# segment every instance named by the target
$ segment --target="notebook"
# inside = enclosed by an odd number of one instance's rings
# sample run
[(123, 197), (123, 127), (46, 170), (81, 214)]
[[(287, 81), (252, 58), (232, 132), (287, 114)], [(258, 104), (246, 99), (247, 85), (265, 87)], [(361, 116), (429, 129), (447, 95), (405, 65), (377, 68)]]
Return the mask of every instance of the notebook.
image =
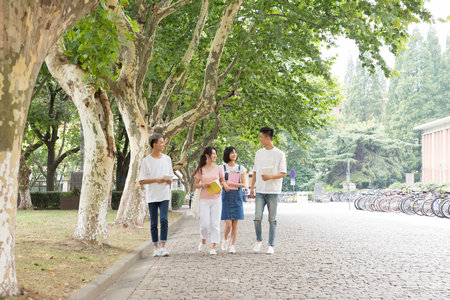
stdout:
[(220, 185), (218, 180), (217, 180), (210, 183), (208, 188), (206, 188), (207, 190), (210, 194), (211, 195), (217, 194), (217, 193), (221, 192), (222, 189)]
[(262, 175), (273, 175), (275, 174), (274, 169), (273, 167), (264, 167), (266, 168), (262, 168)]
[[(239, 173), (228, 173), (228, 181), (235, 183), (239, 183), (240, 175)], [(229, 185), (229, 189), (232, 190), (238, 190), (238, 187), (233, 186)]]

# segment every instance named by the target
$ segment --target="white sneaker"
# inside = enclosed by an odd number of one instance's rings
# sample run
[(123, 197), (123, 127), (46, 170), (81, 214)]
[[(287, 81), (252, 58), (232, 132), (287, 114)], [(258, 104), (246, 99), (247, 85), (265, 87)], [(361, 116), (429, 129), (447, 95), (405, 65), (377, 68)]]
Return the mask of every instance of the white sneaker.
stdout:
[(159, 248), (155, 248), (153, 251), (152, 257), (153, 255), (153, 257), (157, 257), (161, 256), (161, 253)]
[(259, 252), (261, 249), (262, 243), (261, 241), (257, 241), (255, 244), (254, 248), (253, 249), (254, 252)]
[(233, 245), (231, 245), (229, 249), (229, 253), (235, 254), (236, 253), (235, 246)]
[(215, 249), (211, 249), (210, 251), (210, 255), (216, 255), (217, 253)]
[(200, 244), (198, 246), (198, 251), (202, 251), (205, 244), (202, 244), (200, 241)]
[(229, 241), (227, 240), (223, 240), (221, 244), (221, 248), (223, 251), (227, 251), (229, 247)]
[(163, 248), (160, 249), (160, 256), (166, 257), (169, 256), (169, 253), (167, 249), (163, 247)]
[(274, 248), (271, 246), (269, 246), (266, 252), (266, 254), (270, 254), (270, 255), (274, 254)]

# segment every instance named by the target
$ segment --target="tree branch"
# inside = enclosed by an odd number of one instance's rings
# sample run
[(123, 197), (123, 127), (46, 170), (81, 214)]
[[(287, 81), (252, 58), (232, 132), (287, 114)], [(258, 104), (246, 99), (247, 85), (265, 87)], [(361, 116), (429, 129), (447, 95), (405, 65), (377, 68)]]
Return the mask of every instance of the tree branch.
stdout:
[(185, 5), (192, 1), (193, 0), (181, 0), (168, 7), (160, 10), (157, 16), (158, 20), (160, 21), (176, 11)]
[(149, 124), (149, 127), (153, 127), (154, 125), (162, 122), (162, 118), (165, 108), (170, 97), (171, 96), (176, 85), (183, 77), (185, 73), (187, 68), (190, 64), (195, 50), (198, 46), (200, 40), (200, 36), (206, 22), (207, 17), (209, 8), (209, 0), (202, 0), (202, 4), (201, 9), (194, 32), (190, 43), (183, 57), (180, 62), (179, 66), (173, 71), (167, 79), (164, 86), (159, 98), (155, 104), (152, 109), (152, 113)]

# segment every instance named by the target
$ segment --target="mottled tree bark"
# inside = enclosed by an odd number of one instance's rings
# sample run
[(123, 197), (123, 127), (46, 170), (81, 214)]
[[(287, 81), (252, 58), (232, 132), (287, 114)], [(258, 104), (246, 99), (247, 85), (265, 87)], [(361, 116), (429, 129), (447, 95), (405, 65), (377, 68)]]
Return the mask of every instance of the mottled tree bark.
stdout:
[(0, 0), (0, 141), (0, 213), (0, 242), (1, 246), (0, 255), (0, 296), (18, 295), (19, 290), (16, 276), (14, 258), (15, 236), (15, 225), (18, 185), (17, 181), (23, 133), (33, 89), (40, 68), (49, 49), (58, 39), (62, 34), (96, 6), (98, 0), (44, 0), (38, 1), (18, 0), (14, 1), (6, 0)]
[(18, 184), (20, 200), (20, 203), (18, 207), (19, 210), (33, 210), (33, 206), (31, 201), (30, 188), (30, 181), (31, 169), (27, 166), (25, 157), (23, 154), (20, 156), (20, 160), (19, 177)]
[(83, 182), (81, 191), (77, 227), (74, 234), (75, 239), (101, 244), (108, 244), (106, 215), (111, 194), (114, 165), (115, 150), (113, 130), (113, 119), (109, 101), (105, 92), (100, 89), (95, 89), (95, 85), (84, 82), (85, 71), (79, 66), (69, 61), (63, 53), (63, 45), (54, 45), (46, 59), (46, 62), (50, 72), (71, 98), (77, 108), (83, 128), (83, 132), (85, 139), (85, 152), (83, 168)]

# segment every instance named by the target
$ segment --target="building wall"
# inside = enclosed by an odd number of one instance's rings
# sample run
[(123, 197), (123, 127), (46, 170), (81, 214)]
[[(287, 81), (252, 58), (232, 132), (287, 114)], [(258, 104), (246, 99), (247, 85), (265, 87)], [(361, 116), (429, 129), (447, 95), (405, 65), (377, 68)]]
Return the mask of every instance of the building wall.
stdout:
[(450, 182), (450, 128), (442, 128), (434, 131), (429, 131), (422, 134), (422, 181), (426, 183), (433, 183), (437, 184)]

